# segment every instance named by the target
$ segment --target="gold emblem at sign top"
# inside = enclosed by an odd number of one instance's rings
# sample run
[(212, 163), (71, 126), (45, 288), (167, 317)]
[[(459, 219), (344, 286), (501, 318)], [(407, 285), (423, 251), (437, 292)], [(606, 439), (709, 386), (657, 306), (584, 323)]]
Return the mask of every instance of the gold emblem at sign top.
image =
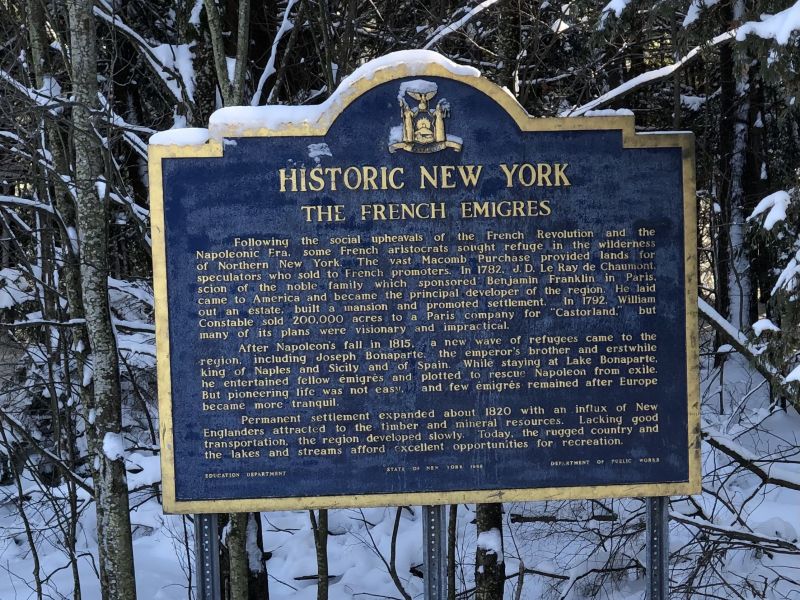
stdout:
[[(444, 98), (440, 98), (433, 109), (428, 106), (438, 91), (436, 83), (425, 80), (414, 80), (400, 84), (398, 99), (401, 110), (402, 125), (391, 128), (389, 148), (390, 152), (402, 150), (414, 153), (433, 153), (449, 148), (459, 152), (462, 147), (462, 139), (445, 133), (445, 119), (450, 116), (450, 103)], [(418, 102), (417, 106), (413, 107), (408, 104), (406, 96)]]

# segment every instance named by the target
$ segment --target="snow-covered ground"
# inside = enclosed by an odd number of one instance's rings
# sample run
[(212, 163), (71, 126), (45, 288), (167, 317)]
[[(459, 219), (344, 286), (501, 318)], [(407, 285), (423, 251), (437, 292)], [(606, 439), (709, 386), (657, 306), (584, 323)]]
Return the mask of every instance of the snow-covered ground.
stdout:
[[(622, 600), (644, 598), (644, 516), (642, 499), (505, 504), (504, 539), (486, 534), (476, 540), (473, 505), (459, 506), (457, 557), (458, 590), (472, 589), (476, 544), (504, 552), (508, 579), (506, 597), (514, 597), (522, 564), (525, 570), (521, 598), (610, 598)], [(733, 466), (726, 456), (703, 443), (704, 482), (708, 493), (690, 498), (672, 500), (671, 513), (672, 584), (685, 593), (691, 577), (698, 586), (727, 579), (740, 590), (745, 578), (762, 593), (742, 597), (800, 598), (800, 588), (790, 583), (800, 570), (800, 491), (764, 484), (755, 473)], [(702, 372), (703, 430), (729, 446), (767, 459), (783, 455), (782, 462), (769, 464), (774, 476), (796, 481), (800, 478), (797, 460), (800, 417), (792, 408), (786, 412), (770, 407), (767, 385), (735, 353), (727, 357), (721, 379), (709, 356)], [(27, 475), (23, 485), (26, 514), (38, 552), (34, 558), (18, 511), (16, 486), (0, 487), (0, 600), (36, 598), (33, 573), (37, 562), (46, 598), (72, 598), (73, 574), (62, 542), (64, 533), (53, 506), (63, 506), (66, 488), (52, 488), (45, 496), (37, 483)], [(174, 600), (193, 598), (193, 526), (189, 517), (163, 515), (154, 486), (159, 477), (157, 457), (140, 449), (126, 452), (132, 495), (135, 558), (139, 599)], [(331, 599), (401, 598), (387, 570), (396, 508), (330, 510), (328, 547)], [(307, 511), (262, 513), (271, 599), (316, 599), (316, 561), (312, 528)], [(419, 506), (402, 509), (396, 547), (396, 568), (406, 592), (413, 598), (422, 598), (422, 512)], [(78, 490), (81, 509), (76, 547), (83, 600), (99, 600), (94, 513), (88, 494)], [(709, 548), (715, 549), (711, 568), (702, 566)]]

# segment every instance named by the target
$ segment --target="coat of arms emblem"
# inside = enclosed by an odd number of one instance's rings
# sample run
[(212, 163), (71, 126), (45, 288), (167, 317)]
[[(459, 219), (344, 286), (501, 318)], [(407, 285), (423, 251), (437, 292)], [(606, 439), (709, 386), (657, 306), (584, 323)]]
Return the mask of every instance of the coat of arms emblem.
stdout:
[[(450, 104), (445, 98), (439, 99), (434, 108), (430, 108), (430, 103), (439, 90), (435, 82), (423, 80), (415, 80), (402, 83), (399, 88), (398, 99), (401, 110), (402, 125), (391, 128), (389, 149), (392, 153), (399, 150), (415, 153), (432, 153), (448, 148), (461, 151), (463, 140), (456, 136), (447, 134), (445, 130), (445, 119), (450, 116)], [(406, 95), (418, 102), (416, 107), (409, 106)]]

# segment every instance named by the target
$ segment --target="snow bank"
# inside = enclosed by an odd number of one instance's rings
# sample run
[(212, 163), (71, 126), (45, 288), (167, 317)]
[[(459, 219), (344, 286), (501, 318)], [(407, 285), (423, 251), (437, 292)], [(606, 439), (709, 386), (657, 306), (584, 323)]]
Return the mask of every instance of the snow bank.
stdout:
[(754, 531), (761, 533), (767, 536), (773, 536), (777, 538), (793, 542), (797, 541), (798, 537), (797, 532), (793, 525), (782, 518), (775, 516), (758, 523), (753, 527)]
[(373, 80), (376, 75), (390, 68), (405, 67), (408, 76), (422, 75), (431, 63), (441, 66), (454, 75), (466, 77), (480, 77), (480, 72), (474, 68), (457, 64), (436, 52), (425, 50), (410, 50), (391, 53), (364, 64), (343, 80), (335, 92), (323, 104), (308, 106), (287, 106), (279, 105), (235, 107), (227, 107), (216, 111), (211, 115), (209, 125), (211, 138), (219, 139), (224, 133), (237, 132), (253, 129), (277, 129), (286, 124), (318, 124), (326, 113), (335, 107), (343, 104), (352, 97), (354, 85), (361, 80)]
[[(128, 472), (127, 476), (129, 489), (134, 489), (145, 486), (155, 484), (161, 481), (161, 468), (159, 456), (148, 456), (138, 452), (134, 452), (128, 458)], [(131, 465), (138, 468), (131, 469)]]

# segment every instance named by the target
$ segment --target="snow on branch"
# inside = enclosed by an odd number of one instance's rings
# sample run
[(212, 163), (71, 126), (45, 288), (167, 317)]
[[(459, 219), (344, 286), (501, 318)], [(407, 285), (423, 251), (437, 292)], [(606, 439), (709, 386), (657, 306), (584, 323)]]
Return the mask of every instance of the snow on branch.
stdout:
[[(587, 112), (625, 95), (645, 85), (659, 81), (681, 69), (696, 58), (703, 50), (732, 40), (743, 41), (750, 34), (766, 39), (774, 39), (778, 44), (786, 45), (794, 32), (800, 30), (800, 0), (790, 7), (774, 15), (762, 15), (761, 21), (749, 21), (738, 27), (716, 36), (707, 43), (697, 46), (673, 64), (646, 72), (620, 85), (588, 103), (582, 106), (570, 109), (561, 113), (561, 117), (582, 116)], [(627, 4), (627, 0), (614, 0), (606, 5), (603, 15), (608, 16), (612, 11), (619, 16)], [(705, 5), (712, 5), (707, 1)]]
[(258, 82), (256, 90), (251, 100), (251, 105), (255, 106), (259, 105), (264, 86), (268, 78), (272, 76), (276, 71), (275, 65), (278, 51), (278, 47), (283, 37), (294, 28), (294, 23), (288, 19), (292, 9), (300, 0), (288, 0), (287, 5), (284, 11), (282, 20), (273, 40), (269, 58)]
[(777, 279), (776, 283), (771, 292), (773, 295), (779, 291), (783, 290), (788, 292), (792, 292), (797, 288), (798, 282), (800, 279), (800, 250), (798, 250), (794, 257), (792, 257)]
[(449, 24), (439, 27), (431, 39), (422, 48), (426, 50), (430, 49), (445, 37), (459, 30), (477, 15), (500, 0), (485, 0), (469, 10), (465, 15)]
[(772, 39), (781, 45), (787, 45), (793, 33), (800, 30), (800, 1), (797, 1), (790, 7), (773, 15), (761, 15), (761, 21), (751, 21), (744, 24), (738, 29), (736, 37), (738, 41), (743, 41), (747, 35), (752, 34), (764, 39)]
[(69, 175), (59, 172), (53, 163), (52, 156), (46, 149), (36, 147), (35, 152), (29, 152), (22, 149), (30, 142), (21, 138), (12, 132), (3, 130), (0, 133), (0, 138), (5, 138), (14, 144), (8, 144), (8, 145), (0, 143), (0, 147), (4, 147), (9, 153), (15, 154), (38, 164), (46, 171), (61, 180), (69, 194), (74, 200), (76, 192), (74, 183)]
[[(751, 344), (746, 335), (735, 327), (704, 300), (698, 297), (698, 306), (702, 317), (703, 317), (732, 344), (737, 351), (747, 357), (753, 359), (757, 358), (762, 353), (762, 349)], [(777, 370), (773, 368), (769, 373), (773, 375), (779, 374)]]
[(736, 351), (749, 360), (754, 367), (776, 390), (780, 390), (796, 404), (798, 403), (797, 390), (788, 383), (780, 371), (762, 356), (763, 349), (752, 344), (744, 333), (740, 331), (706, 302), (702, 298), (698, 298), (698, 305), (701, 316), (729, 343), (733, 346)]
[[(785, 221), (788, 208), (792, 200), (791, 191), (780, 190), (763, 198), (748, 217), (746, 221), (753, 221), (758, 217), (765, 214), (763, 220), (762, 227), (769, 231), (779, 222)], [(792, 292), (796, 289), (800, 272), (800, 251), (797, 251), (780, 273), (772, 290), (771, 296), (780, 291)]]
[(596, 109), (641, 87), (661, 80), (678, 71), (697, 58), (701, 52), (711, 47), (733, 40), (737, 34), (737, 29), (726, 32), (715, 37), (707, 43), (696, 47), (672, 64), (646, 72), (618, 86), (584, 105), (563, 111), (559, 116), (564, 117), (573, 117), (582, 116), (589, 111)]
[(606, 25), (608, 17), (613, 13), (617, 19), (620, 17), (625, 9), (631, 2), (633, 0), (612, 0), (607, 3), (601, 11), (600, 21), (598, 29), (604, 29)]
[(133, 283), (125, 280), (108, 277), (108, 286), (111, 290), (115, 290), (127, 295), (144, 304), (152, 309), (154, 305), (154, 299), (152, 294), (142, 289)]
[(135, 133), (138, 132), (150, 135), (156, 132), (149, 128), (140, 126), (132, 125), (128, 123), (114, 111), (111, 105), (102, 93), (98, 92), (98, 97), (100, 104), (109, 123), (119, 129), (125, 142), (143, 159), (147, 160), (147, 144)]
[(0, 195), (0, 207), (9, 208), (28, 208), (39, 211), (46, 212), (54, 216), (59, 226), (66, 232), (66, 225), (61, 215), (53, 206), (34, 200), (14, 196)]
[[(49, 319), (37, 318), (33, 318), (22, 321), (16, 321), (9, 323), (0, 323), (0, 328), (12, 329), (19, 328), (24, 328), (40, 326), (65, 327), (83, 327), (86, 323), (85, 319), (81, 318), (77, 318), (61, 321)], [(112, 318), (113, 325), (118, 328), (136, 332), (154, 333), (156, 329), (154, 325), (138, 321), (128, 321), (115, 318)]]
[(63, 475), (77, 486), (89, 494), (93, 496), (94, 492), (93, 488), (85, 482), (85, 480), (74, 472), (64, 463), (60, 457), (46, 448), (31, 434), (26, 426), (14, 417), (0, 409), (0, 422), (7, 424), (13, 433), (23, 439), (28, 443), (39, 453), (48, 457), (58, 468)]
[(713, 447), (731, 458), (737, 463), (760, 478), (763, 484), (773, 485), (790, 489), (800, 491), (800, 462), (796, 461), (767, 459), (763, 456), (758, 455), (739, 444), (727, 436), (704, 425), (702, 429), (702, 438)]
[(29, 208), (55, 214), (54, 208), (50, 205), (37, 201), (15, 196), (0, 195), (0, 206), (15, 206)]
[(779, 552), (786, 554), (800, 554), (800, 547), (796, 543), (773, 536), (768, 536), (758, 533), (734, 527), (721, 525), (697, 516), (688, 516), (671, 510), (669, 514), (670, 519), (702, 530), (706, 533), (719, 536), (727, 540), (734, 539), (754, 544), (763, 550)]
[(10, 268), (0, 269), (0, 309), (9, 308), (35, 299), (30, 286), (24, 277), (21, 270)]
[(20, 94), (27, 98), (40, 108), (46, 108), (51, 114), (55, 115), (57, 111), (64, 103), (56, 99), (51, 95), (45, 94), (39, 91), (26, 86), (21, 83), (5, 70), (0, 69), (0, 79)]
[(786, 219), (786, 213), (790, 200), (789, 192), (781, 190), (767, 196), (760, 201), (751, 214), (746, 220), (751, 221), (763, 213), (767, 213), (762, 226), (767, 230), (771, 230), (775, 224)]
[(699, 19), (700, 16), (703, 9), (707, 9), (719, 3), (719, 0), (692, 0), (682, 24), (684, 28), (688, 27)]
[(773, 294), (781, 290), (792, 292), (797, 288), (797, 283), (800, 278), (800, 250), (798, 250), (783, 270), (775, 283), (775, 285), (770, 293)]
[(119, 194), (115, 192), (108, 192), (109, 199), (123, 207), (128, 215), (131, 217), (138, 227), (142, 236), (142, 239), (145, 245), (144, 248), (149, 254), (151, 252), (152, 242), (150, 233), (149, 216), (149, 210), (138, 205), (132, 197), (126, 194)]
[(186, 45), (176, 46), (165, 44), (153, 47), (139, 34), (123, 22), (119, 15), (106, 0), (100, 0), (94, 8), (94, 14), (125, 35), (141, 53), (154, 72), (164, 84), (178, 102), (184, 102), (184, 97), (191, 101), (193, 96), (193, 74), (191, 64), (191, 52)]

